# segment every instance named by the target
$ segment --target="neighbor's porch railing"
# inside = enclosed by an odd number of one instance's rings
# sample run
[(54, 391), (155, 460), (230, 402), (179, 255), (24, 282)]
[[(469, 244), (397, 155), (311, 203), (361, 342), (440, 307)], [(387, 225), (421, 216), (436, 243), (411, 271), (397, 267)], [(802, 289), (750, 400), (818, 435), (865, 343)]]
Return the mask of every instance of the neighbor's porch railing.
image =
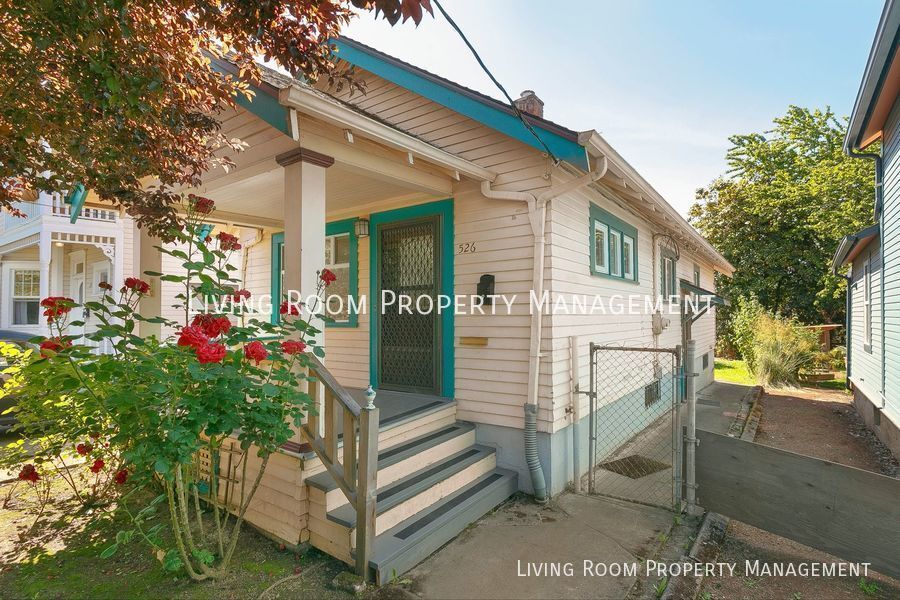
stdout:
[[(368, 580), (368, 565), (375, 536), (377, 458), (379, 411), (373, 404), (374, 392), (368, 394), (369, 400), (367, 406), (361, 407), (349, 393), (315, 357), (310, 356), (310, 374), (312, 378), (309, 382), (308, 392), (319, 408), (318, 414), (310, 414), (300, 430), (356, 511), (356, 569), (358, 574)], [(340, 453), (338, 429), (342, 430), (343, 447)]]
[[(119, 216), (117, 210), (84, 206), (79, 215), (79, 220), (87, 220), (98, 221), (115, 222)], [(51, 211), (54, 216), (59, 216), (67, 218), (71, 216), (71, 205), (65, 203), (64, 199), (58, 195), (54, 195), (52, 203), (52, 209)]]

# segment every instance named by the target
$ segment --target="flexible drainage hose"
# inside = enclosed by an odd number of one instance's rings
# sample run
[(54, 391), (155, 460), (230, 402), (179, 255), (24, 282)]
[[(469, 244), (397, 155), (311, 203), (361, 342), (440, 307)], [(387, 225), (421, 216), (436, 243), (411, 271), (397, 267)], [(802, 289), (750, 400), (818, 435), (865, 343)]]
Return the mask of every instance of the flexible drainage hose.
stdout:
[(547, 502), (547, 493), (546, 484), (538, 452), (537, 443), (537, 405), (533, 404), (525, 404), (525, 421), (524, 436), (526, 461), (530, 472), (535, 499), (538, 503), (543, 503)]

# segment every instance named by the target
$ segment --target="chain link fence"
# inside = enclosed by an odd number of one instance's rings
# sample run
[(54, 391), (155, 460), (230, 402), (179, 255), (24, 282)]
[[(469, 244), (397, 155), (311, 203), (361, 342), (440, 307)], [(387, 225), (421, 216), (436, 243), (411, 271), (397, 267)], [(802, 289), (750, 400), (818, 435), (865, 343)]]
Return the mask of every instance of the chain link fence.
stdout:
[(588, 474), (589, 493), (674, 509), (680, 504), (681, 488), (680, 481), (681, 427), (678, 421), (678, 407), (682, 394), (683, 378), (680, 360), (680, 348), (667, 349), (602, 346), (591, 343), (590, 348), (590, 437), (589, 452), (593, 467)]

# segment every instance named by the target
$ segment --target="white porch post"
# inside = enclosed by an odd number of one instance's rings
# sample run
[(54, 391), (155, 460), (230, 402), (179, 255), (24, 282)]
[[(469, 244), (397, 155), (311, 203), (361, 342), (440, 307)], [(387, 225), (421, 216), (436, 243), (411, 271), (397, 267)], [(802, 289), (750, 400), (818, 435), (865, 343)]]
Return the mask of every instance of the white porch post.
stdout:
[[(283, 216), (284, 222), (283, 261), (284, 277), (282, 292), (289, 299), (296, 300), (296, 294), (287, 295), (297, 291), (304, 301), (316, 292), (317, 272), (323, 268), (324, 262), (326, 213), (325, 202), (325, 182), (326, 170), (335, 160), (331, 157), (302, 148), (296, 149), (276, 156), (277, 163), (284, 168), (284, 193)], [(324, 396), (316, 399), (320, 415), (324, 415)], [(314, 341), (321, 346), (324, 342), (324, 337), (320, 333)], [(324, 434), (324, 419), (319, 419), (320, 435)], [(281, 300), (273, 298), (273, 310), (277, 310)]]
[[(38, 257), (41, 263), (39, 288), (40, 290), (41, 300), (50, 295), (50, 265), (51, 251), (53, 247), (50, 238), (50, 232), (42, 227), (40, 241), (38, 244)], [(50, 327), (48, 327), (46, 318), (39, 319), (41, 335), (50, 335)]]

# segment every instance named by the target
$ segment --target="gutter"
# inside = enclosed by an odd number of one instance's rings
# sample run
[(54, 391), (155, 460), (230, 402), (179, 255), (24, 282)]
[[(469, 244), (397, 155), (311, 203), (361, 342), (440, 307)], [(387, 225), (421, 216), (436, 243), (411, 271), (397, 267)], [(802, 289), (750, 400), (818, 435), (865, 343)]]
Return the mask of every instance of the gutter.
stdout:
[(726, 275), (731, 276), (736, 268), (724, 257), (698, 232), (620, 155), (613, 148), (599, 133), (593, 130), (589, 130), (579, 134), (579, 143), (584, 146), (588, 153), (596, 156), (609, 157), (615, 170), (619, 171), (626, 179), (631, 181), (635, 192), (640, 194), (643, 200), (652, 206), (653, 211), (662, 215), (665, 220), (673, 223), (678, 229), (687, 234), (695, 244), (707, 254), (714, 266), (720, 267)]
[[(548, 206), (553, 199), (600, 180), (608, 172), (608, 159), (604, 156), (600, 168), (565, 183), (548, 188), (537, 195), (527, 192), (493, 190), (489, 181), (481, 181), (481, 192), (488, 199), (520, 201), (527, 204), (529, 220), (534, 238), (533, 269), (532, 291), (536, 298), (542, 298), (544, 293), (545, 249), (546, 218)], [(543, 310), (532, 312), (527, 393), (527, 398), (525, 406), (525, 451), (535, 497), (540, 504), (548, 501), (546, 482), (536, 446), (536, 424), (538, 407), (543, 318)]]

